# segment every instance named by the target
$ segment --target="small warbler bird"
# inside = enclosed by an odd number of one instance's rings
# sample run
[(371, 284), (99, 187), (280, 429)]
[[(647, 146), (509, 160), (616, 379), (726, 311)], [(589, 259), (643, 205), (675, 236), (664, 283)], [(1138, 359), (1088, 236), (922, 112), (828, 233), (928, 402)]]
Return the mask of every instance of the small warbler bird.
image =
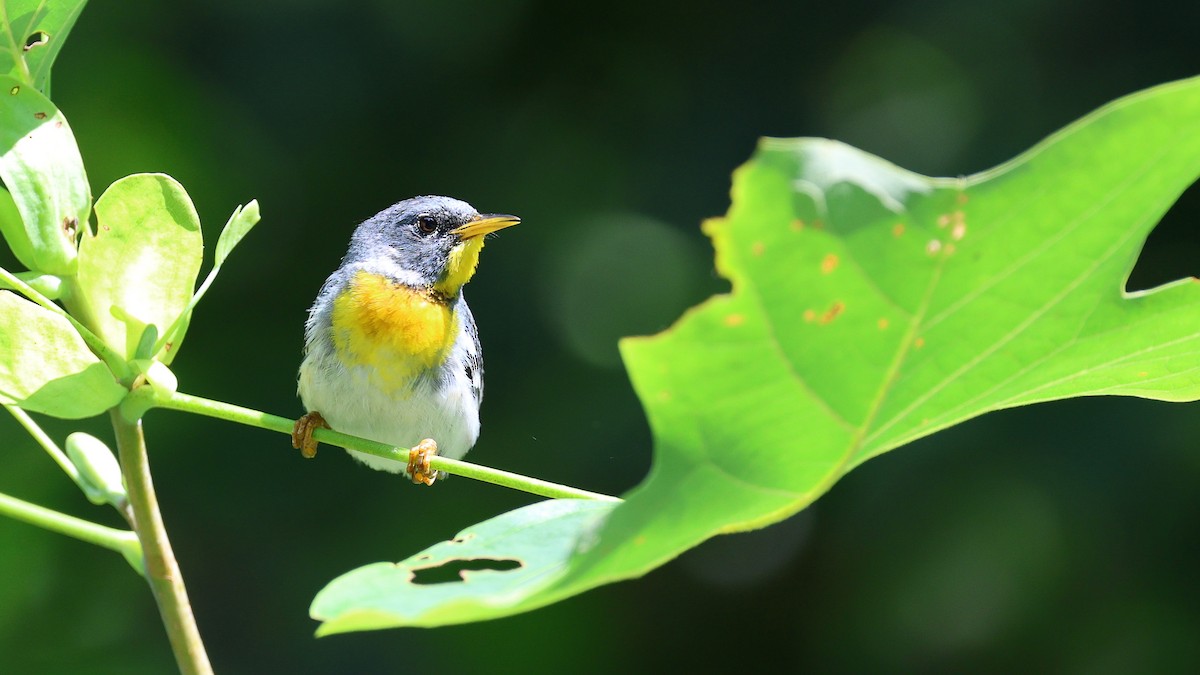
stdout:
[(292, 443), (307, 457), (315, 456), (317, 444), (311, 434), (320, 426), (413, 451), (407, 463), (349, 450), (353, 457), (372, 468), (410, 475), (413, 481), (431, 485), (436, 477), (425, 462), (431, 453), (459, 459), (473, 447), (480, 433), (479, 409), (483, 393), (483, 362), (476, 325), (461, 290), (475, 272), (486, 235), (521, 222), (511, 215), (482, 215), (466, 202), (442, 196), (421, 196), (399, 202), (356, 227), (341, 265), (325, 282), (309, 312), (305, 333), (305, 356), (299, 371), (298, 392), (308, 413), (296, 423)]

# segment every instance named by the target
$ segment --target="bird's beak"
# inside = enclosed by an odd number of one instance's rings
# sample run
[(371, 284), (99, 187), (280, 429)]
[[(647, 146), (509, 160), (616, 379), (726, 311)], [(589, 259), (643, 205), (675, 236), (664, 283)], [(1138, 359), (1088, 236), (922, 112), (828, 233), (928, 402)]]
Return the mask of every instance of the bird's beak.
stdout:
[(517, 224), (521, 221), (517, 216), (497, 214), (485, 214), (474, 220), (451, 231), (454, 234), (464, 241), (485, 235)]

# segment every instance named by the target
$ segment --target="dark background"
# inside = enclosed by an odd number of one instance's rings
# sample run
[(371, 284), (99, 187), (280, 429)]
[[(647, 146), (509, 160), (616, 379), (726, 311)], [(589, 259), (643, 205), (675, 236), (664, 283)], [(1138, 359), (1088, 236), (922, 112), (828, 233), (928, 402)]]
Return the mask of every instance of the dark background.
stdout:
[[(402, 197), (425, 193), (455, 194), (484, 210), (517, 213), (526, 221), (491, 241), (468, 294), (482, 333), (489, 371), (481, 440), (470, 459), (596, 490), (620, 493), (638, 482), (649, 467), (649, 432), (615, 351), (617, 336), (661, 330), (687, 307), (724, 288), (697, 223), (726, 210), (729, 176), (762, 136), (834, 136), (928, 175), (960, 175), (989, 168), (1113, 98), (1200, 71), (1200, 5), (1069, 1), (762, 3), (531, 2), (441, 3), (213, 0), (205, 3), (95, 2), (85, 10), (56, 66), (53, 95), (73, 126), (96, 194), (123, 174), (168, 172), (190, 190), (211, 244), (234, 205), (258, 197), (265, 218), (234, 254), (197, 313), (175, 368), (182, 390), (293, 417), (304, 312), (359, 221)], [(991, 414), (867, 463), (806, 512), (767, 530), (713, 541), (641, 580), (607, 587), (530, 614), (477, 625), (314, 638), (307, 604), (327, 580), (362, 563), (399, 559), (530, 498), (461, 478), (424, 491), (354, 464), (335, 448), (303, 462), (282, 435), (162, 410), (145, 422), (162, 506), (214, 666), (222, 673), (655, 672), (684, 668), (841, 672), (926, 671), (1194, 672), (1200, 665), (1200, 495), (1200, 455), (1195, 406), (1095, 398)], [(173, 662), (149, 592), (118, 555), (11, 521), (0, 519), (0, 671), (16, 673), (163, 673)], [(11, 420), (1, 420), (0, 491), (118, 526), (115, 512), (91, 507)], [(1195, 225), (1200, 196), (1193, 188), (1155, 231), (1130, 285), (1139, 288), (1200, 272)], [(104, 420), (50, 427), (58, 439), (80, 426), (110, 439)]]

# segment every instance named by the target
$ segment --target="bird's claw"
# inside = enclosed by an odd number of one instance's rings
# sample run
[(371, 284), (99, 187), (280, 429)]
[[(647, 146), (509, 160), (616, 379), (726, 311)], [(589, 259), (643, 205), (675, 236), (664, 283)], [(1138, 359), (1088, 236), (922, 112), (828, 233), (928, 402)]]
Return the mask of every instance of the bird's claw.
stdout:
[(299, 449), (304, 458), (314, 458), (316, 454), (318, 443), (313, 437), (314, 431), (319, 428), (330, 429), (329, 425), (319, 412), (311, 411), (299, 418), (295, 423), (292, 433), (292, 444), (295, 449)]
[(411, 477), (413, 484), (422, 484), (432, 486), (441, 473), (430, 468), (429, 460), (438, 453), (437, 443), (432, 439), (425, 439), (409, 450), (409, 459), (406, 472)]

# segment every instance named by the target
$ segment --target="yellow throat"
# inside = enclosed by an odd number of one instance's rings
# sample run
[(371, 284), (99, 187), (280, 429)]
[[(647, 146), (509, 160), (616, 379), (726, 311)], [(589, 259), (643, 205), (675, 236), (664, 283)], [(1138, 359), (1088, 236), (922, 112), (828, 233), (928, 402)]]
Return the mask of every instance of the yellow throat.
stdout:
[(478, 265), (480, 252), (484, 244), (484, 236), (477, 236), (463, 241), (452, 248), (449, 254), (444, 278), (433, 286), (435, 290), (448, 297), (454, 297), (474, 274)]
[[(332, 315), (332, 339), (339, 357), (347, 366), (365, 366), (373, 369), (372, 378), (380, 388), (395, 391), (409, 386), (417, 375), (440, 364), (448, 357), (459, 330), (457, 318), (446, 298), (455, 295), (441, 291), (441, 284), (433, 292), (396, 283), (384, 276), (360, 270), (351, 279), (347, 287), (334, 301)], [(450, 269), (463, 278), (454, 291), (470, 278), (478, 258), (477, 247), (466, 273)]]

